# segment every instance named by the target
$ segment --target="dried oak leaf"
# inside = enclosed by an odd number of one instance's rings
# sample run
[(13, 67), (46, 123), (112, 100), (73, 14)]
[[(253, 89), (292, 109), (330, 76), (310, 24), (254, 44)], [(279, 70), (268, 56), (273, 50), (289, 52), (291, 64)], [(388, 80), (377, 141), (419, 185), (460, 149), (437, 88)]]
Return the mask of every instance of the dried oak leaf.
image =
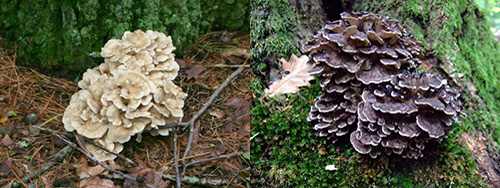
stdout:
[(139, 165), (130, 171), (130, 175), (137, 176), (135, 177), (143, 178), (144, 181), (141, 183), (129, 179), (125, 179), (123, 183), (123, 188), (145, 187), (144, 184), (151, 185), (149, 186), (160, 188), (166, 188), (170, 186), (169, 182), (166, 181), (162, 179), (162, 173), (158, 172), (153, 169), (146, 167), (143, 161), (138, 161)]
[(100, 165), (93, 166), (89, 166), (86, 158), (82, 157), (81, 157), (78, 164), (77, 169), (78, 175), (80, 179), (86, 179), (102, 174), (105, 170), (105, 168)]
[(224, 104), (226, 106), (230, 107), (231, 110), (233, 110), (231, 114), (231, 118), (239, 122), (246, 122), (243, 120), (249, 120), (249, 111), (251, 104), (251, 100), (252, 100), (251, 96), (235, 96), (228, 99), (227, 100)]
[(12, 159), (8, 158), (10, 159), (6, 159), (0, 163), (0, 177), (7, 177), (11, 174), (11, 170), (13, 165), (13, 163)]
[(10, 137), (9, 135), (5, 135), (4, 138), (3, 137), (0, 141), (0, 144), (5, 145), (3, 146), (9, 147), (13, 145), (14, 143), (14, 142)]
[(0, 124), (6, 123), (8, 120), (9, 119), (7, 113), (4, 113), (0, 112)]
[(281, 60), (283, 70), (289, 73), (280, 79), (274, 82), (270, 85), (268, 89), (265, 90), (266, 96), (272, 97), (279, 94), (294, 93), (298, 92), (300, 87), (310, 85), (309, 81), (314, 80), (314, 74), (315, 70), (313, 65), (308, 63), (309, 59), (306, 55), (299, 57), (292, 55), (289, 61), (282, 59)]
[(193, 78), (195, 78), (193, 79), (199, 78), (206, 69), (204, 66), (200, 65), (191, 65), (186, 71), (185, 69), (186, 76), (188, 79)]

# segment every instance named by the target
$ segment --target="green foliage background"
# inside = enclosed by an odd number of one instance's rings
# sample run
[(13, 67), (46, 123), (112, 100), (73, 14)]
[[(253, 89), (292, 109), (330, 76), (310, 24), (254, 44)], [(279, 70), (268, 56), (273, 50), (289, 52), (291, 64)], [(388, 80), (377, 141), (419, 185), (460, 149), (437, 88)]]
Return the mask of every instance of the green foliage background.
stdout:
[[(386, 15), (400, 20), (426, 48), (431, 50), (442, 60), (448, 60), (452, 62), (459, 73), (474, 84), (484, 104), (480, 105), (470, 96), (466, 96), (468, 104), (466, 112), (468, 115), (460, 122), (455, 127), (438, 147), (439, 154), (420, 161), (400, 161), (389, 158), (373, 160), (357, 154), (348, 144), (330, 144), (314, 135), (306, 119), (311, 104), (320, 91), (318, 82), (296, 94), (267, 99), (262, 97), (265, 86), (258, 78), (251, 84), (257, 98), (252, 109), (252, 142), (251, 159), (256, 170), (257, 180), (253, 187), (273, 186), (278, 187), (488, 187), (479, 175), (478, 169), (470, 152), (460, 141), (460, 135), (465, 132), (473, 134), (479, 131), (483, 132), (489, 139), (496, 139), (497, 146), (500, 141), (499, 104), (499, 67), (500, 47), (490, 31), (490, 25), (486, 16), (471, 0), (387, 0), (385, 1), (359, 1), (354, 8)], [(274, 55), (287, 58), (293, 53), (299, 53), (296, 38), (297, 19), (296, 14), (287, 0), (256, 0), (251, 3), (251, 22), (252, 55), (255, 69), (265, 68), (265, 64), (261, 63), (267, 56)], [(331, 172), (324, 169), (326, 165), (335, 164), (338, 170)]]
[(492, 23), (492, 29), (493, 33), (500, 32), (500, 0), (475, 0), (476, 3), (481, 10), (486, 14), (487, 14), (490, 19), (490, 20)]
[(95, 57), (108, 39), (122, 36), (123, 32), (139, 29), (145, 30), (149, 29), (164, 32), (172, 36), (179, 55), (200, 35), (213, 30), (233, 30), (248, 31), (249, 0), (144, 0), (140, 1), (124, 0), (0, 0), (0, 36), (8, 40), (8, 47), (17, 48), (18, 61), (22, 64), (40, 68), (51, 73), (68, 76), (78, 75), (87, 68), (94, 66), (101, 61)]

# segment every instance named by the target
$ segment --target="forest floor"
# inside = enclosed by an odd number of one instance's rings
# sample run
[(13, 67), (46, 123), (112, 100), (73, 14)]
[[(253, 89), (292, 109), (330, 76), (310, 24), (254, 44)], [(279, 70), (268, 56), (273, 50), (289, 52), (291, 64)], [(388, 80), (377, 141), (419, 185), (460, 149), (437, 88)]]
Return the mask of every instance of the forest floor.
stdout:
[[(208, 34), (199, 39), (182, 59), (178, 59), (181, 69), (177, 82), (188, 95), (185, 106), (185, 121), (189, 120), (207, 101), (212, 94), (235, 69), (242, 67), (243, 71), (218, 95), (212, 106), (195, 122), (193, 131), (179, 131), (178, 141), (175, 148), (173, 136), (164, 137), (143, 135), (141, 143), (133, 141), (126, 144), (121, 158), (106, 164), (114, 170), (112, 172), (91, 161), (74, 147), (70, 147), (60, 137), (67, 138), (69, 142), (76, 143), (74, 135), (65, 132), (61, 121), (62, 115), (72, 94), (78, 90), (76, 82), (47, 76), (29, 68), (16, 66), (16, 56), (14, 51), (0, 50), (0, 187), (134, 187), (146, 185), (150, 187), (169, 187), (175, 184), (176, 168), (175, 162), (186, 169), (182, 182), (187, 187), (208, 186), (246, 187), (249, 181), (250, 117), (249, 110), (252, 99), (249, 83), (253, 79), (250, 69), (247, 65), (249, 58), (249, 34), (218, 32)], [(185, 151), (191, 133), (192, 139), (191, 154), (174, 161), (174, 150), (181, 154)], [(123, 177), (123, 174), (136, 177), (137, 182)]]

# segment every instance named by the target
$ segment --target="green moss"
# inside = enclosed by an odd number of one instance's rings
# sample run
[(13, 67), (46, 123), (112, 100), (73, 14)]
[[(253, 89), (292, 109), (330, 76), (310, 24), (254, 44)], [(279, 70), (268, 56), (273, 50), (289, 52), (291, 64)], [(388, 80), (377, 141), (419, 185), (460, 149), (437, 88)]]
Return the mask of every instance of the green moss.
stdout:
[[(479, 173), (470, 152), (459, 141), (459, 136), (464, 132), (483, 130), (493, 138), (498, 138), (498, 105), (498, 75), (493, 74), (500, 66), (495, 61), (499, 51), (482, 17), (473, 4), (465, 0), (455, 2), (441, 1), (411, 1), (390, 0), (388, 1), (364, 1), (356, 6), (356, 10), (364, 10), (381, 13), (401, 20), (428, 49), (432, 49), (443, 60), (449, 60), (455, 64), (456, 69), (475, 84), (481, 97), (486, 103), (485, 107), (469, 106), (468, 116), (459, 123), (438, 147), (439, 153), (424, 161), (412, 162), (383, 158), (375, 160), (365, 158), (352, 150), (349, 144), (329, 144), (313, 135), (310, 125), (305, 120), (314, 97), (319, 94), (319, 87), (317, 83), (297, 94), (289, 95), (273, 99), (262, 99), (264, 85), (257, 79), (251, 84), (257, 98), (251, 111), (252, 119), (252, 146), (251, 157), (259, 176), (264, 178), (265, 183), (256, 184), (255, 187), (271, 184), (278, 187), (453, 187), (487, 187)], [(296, 19), (286, 0), (259, 0), (252, 3), (252, 11), (251, 15), (252, 55), (255, 69), (262, 67), (263, 58), (274, 54), (280, 57), (287, 57), (292, 53), (298, 53), (295, 37)], [(338, 170), (331, 172), (324, 170), (325, 166), (335, 164)], [(466, 99), (469, 103), (473, 100)]]
[(250, 33), (252, 42), (252, 61), (257, 62), (261, 62), (266, 56), (275, 55), (282, 57), (288, 56), (293, 53), (298, 53), (297, 43), (294, 31), (296, 27), (296, 20), (295, 13), (290, 8), (287, 0), (274, 0), (270, 1), (264, 0), (256, 0), (251, 2), (252, 11), (250, 21), (250, 26), (252, 29)]
[(206, 0), (202, 2), (202, 8), (204, 20), (203, 21), (205, 26), (209, 28), (209, 30), (226, 30), (224, 29), (236, 30), (249, 31), (249, 26), (250, 0)]
[[(252, 143), (251, 159), (254, 163), (255, 168), (273, 184), (282, 187), (365, 187), (369, 186), (392, 187), (411, 187), (415, 186), (424, 187), (432, 186), (443, 187), (453, 186), (478, 187), (486, 187), (476, 171), (475, 165), (469, 152), (458, 143), (458, 135), (462, 132), (459, 129), (455, 130), (445, 142), (440, 145), (438, 158), (434, 159), (429, 163), (421, 161), (414, 164), (385, 158), (374, 160), (361, 156), (351, 149), (350, 144), (340, 144), (332, 145), (327, 143), (324, 139), (320, 139), (315, 136), (305, 118), (314, 99), (319, 93), (319, 87), (317, 83), (316, 85), (297, 94), (269, 101), (263, 99), (256, 101), (251, 112), (253, 129), (251, 134), (256, 135)], [(253, 88), (260, 97), (263, 86), (259, 82), (255, 80)], [(331, 172), (325, 170), (325, 166), (335, 164), (339, 170)], [(404, 168), (399, 168), (405, 164)]]
[(17, 47), (18, 63), (32, 67), (36, 67), (53, 74), (71, 76), (80, 75), (82, 71), (101, 62), (103, 60), (91, 56), (96, 54), (108, 39), (122, 36), (123, 32), (139, 29), (145, 30), (150, 29), (164, 32), (172, 36), (174, 44), (178, 48), (176, 52), (179, 56), (200, 35), (212, 30), (248, 30), (248, 7), (249, 1), (220, 0), (216, 1), (206, 0), (147, 0), (143, 1), (123, 0), (80, 0), (76, 1), (66, 0), (40, 0), (32, 1), (10, 0), (0, 0), (0, 36), (10, 41), (6, 46)]

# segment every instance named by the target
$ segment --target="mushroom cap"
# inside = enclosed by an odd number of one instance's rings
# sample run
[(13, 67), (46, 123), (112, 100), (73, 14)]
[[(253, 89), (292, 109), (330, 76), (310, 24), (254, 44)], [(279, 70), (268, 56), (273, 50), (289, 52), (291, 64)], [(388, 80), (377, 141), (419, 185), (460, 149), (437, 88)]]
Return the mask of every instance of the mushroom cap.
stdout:
[(386, 102), (384, 103), (376, 103), (372, 104), (373, 109), (384, 113), (395, 114), (409, 114), (413, 113), (418, 112), (418, 108), (417, 107), (414, 103), (410, 102), (403, 103), (397, 102)]
[(423, 98), (419, 99), (416, 99), (414, 102), (415, 104), (424, 106), (428, 106), (436, 110), (440, 111), (444, 111), (445, 107), (446, 107), (444, 103), (442, 102), (437, 98)]
[(442, 126), (442, 122), (438, 119), (434, 117), (422, 115), (420, 115), (420, 114), (416, 116), (416, 122), (419, 128), (428, 133), (431, 138), (438, 138), (444, 135), (445, 134), (445, 130), (443, 124)]
[(363, 144), (359, 139), (360, 135), (360, 133), (359, 131), (355, 131), (350, 134), (350, 142), (355, 150), (359, 153), (364, 154), (368, 154), (372, 150), (371, 146)]
[(412, 138), (420, 135), (420, 130), (416, 123), (408, 123), (410, 124), (401, 125), (403, 126), (398, 126), (399, 129), (398, 132), (401, 136)]
[(107, 132), (108, 128), (103, 122), (101, 118), (93, 116), (91, 111), (87, 102), (91, 97), (89, 92), (85, 90), (81, 90), (76, 93), (71, 97), (70, 104), (66, 109), (63, 115), (63, 122), (65, 130), (70, 131), (76, 130), (77, 133), (88, 138), (99, 138), (103, 136)]
[(391, 80), (393, 76), (383, 67), (378, 65), (374, 65), (376, 66), (372, 66), (372, 69), (364, 71), (359, 72), (356, 74), (356, 78), (364, 84), (366, 85), (371, 84), (379, 84), (385, 82), (387, 82)]
[(101, 56), (105, 58), (108, 58), (113, 61), (120, 61), (127, 52), (127, 48), (128, 48), (127, 44), (122, 43), (120, 40), (116, 39), (110, 39), (101, 50)]
[(127, 31), (125, 32), (122, 37), (122, 41), (135, 51), (139, 51), (144, 49), (150, 45), (151, 43), (151, 41), (147, 34), (141, 30), (137, 30), (133, 32)]

